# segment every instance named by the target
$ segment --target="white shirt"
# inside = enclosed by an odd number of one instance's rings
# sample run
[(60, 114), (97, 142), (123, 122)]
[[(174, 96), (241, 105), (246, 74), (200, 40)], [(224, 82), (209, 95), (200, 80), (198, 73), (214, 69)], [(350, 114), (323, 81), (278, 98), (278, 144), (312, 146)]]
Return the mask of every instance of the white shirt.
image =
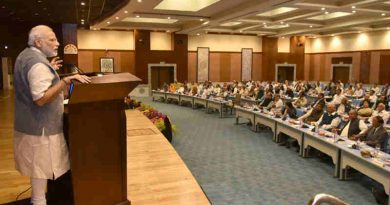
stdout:
[[(70, 169), (70, 166), (68, 150), (63, 133), (48, 136), (44, 134), (44, 128), (41, 136), (29, 135), (14, 130), (14, 154), (16, 166), (16, 169), (24, 175), (35, 178), (50, 179), (55, 179), (59, 177)], [(42, 63), (34, 64), (27, 75), (33, 100), (35, 101), (43, 97), (45, 93), (50, 86), (54, 76), (50, 71), (48, 67)], [(31, 48), (36, 51), (40, 52), (37, 48)]]
[(336, 105), (341, 104), (341, 101), (344, 97), (345, 96), (341, 94), (339, 95), (335, 94), (331, 103), (336, 104)]
[[(348, 137), (348, 132), (350, 124), (350, 121), (349, 121), (342, 131), (343, 132), (339, 135), (342, 137)], [(362, 131), (358, 134), (362, 134), (366, 129), (368, 129), (367, 125), (361, 120), (359, 120), (359, 129)]]
[[(389, 112), (385, 110), (383, 110), (379, 112), (376, 110), (375, 110), (372, 115), (372, 117), (377, 116), (383, 117), (381, 118), (384, 120), (384, 124), (387, 124), (388, 121), (390, 116)], [(372, 120), (372, 118), (370, 118), (370, 123)]]
[(359, 98), (363, 97), (364, 93), (363, 89), (360, 88), (360, 89), (355, 90), (354, 95)]

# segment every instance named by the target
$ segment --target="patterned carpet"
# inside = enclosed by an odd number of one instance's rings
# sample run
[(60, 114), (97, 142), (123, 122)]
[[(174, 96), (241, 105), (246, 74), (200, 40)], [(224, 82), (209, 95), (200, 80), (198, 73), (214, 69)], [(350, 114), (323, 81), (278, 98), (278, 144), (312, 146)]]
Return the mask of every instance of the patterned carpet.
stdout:
[(334, 166), (325, 160), (314, 158), (305, 158), (299, 157), (294, 148), (281, 147), (272, 141), (271, 131), (252, 132), (246, 124), (236, 125), (233, 117), (220, 119), (217, 113), (207, 114), (204, 109), (193, 110), (192, 108), (158, 102), (152, 102), (150, 98), (138, 98), (142, 101), (156, 108), (169, 116), (173, 124), (177, 126), (178, 132), (174, 137), (172, 144), (185, 162), (214, 205), (225, 205), (229, 204), (246, 205), (305, 205), (311, 197), (318, 193), (328, 193), (336, 196), (354, 205), (375, 205), (375, 200), (370, 191), (357, 180), (341, 181), (333, 177)]

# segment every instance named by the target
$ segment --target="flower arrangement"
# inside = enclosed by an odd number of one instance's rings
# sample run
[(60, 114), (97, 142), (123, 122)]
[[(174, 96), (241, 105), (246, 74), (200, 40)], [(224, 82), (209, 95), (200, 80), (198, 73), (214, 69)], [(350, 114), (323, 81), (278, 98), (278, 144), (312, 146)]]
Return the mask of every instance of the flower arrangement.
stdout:
[(137, 109), (143, 113), (148, 119), (150, 119), (153, 124), (163, 133), (166, 138), (170, 141), (172, 140), (172, 133), (176, 133), (176, 126), (171, 124), (170, 121), (166, 115), (160, 112), (156, 109), (150, 106), (129, 98), (126, 99), (129, 104), (127, 104), (125, 99), (125, 103), (128, 105), (130, 104), (131, 106), (125, 106), (128, 108), (133, 109)]

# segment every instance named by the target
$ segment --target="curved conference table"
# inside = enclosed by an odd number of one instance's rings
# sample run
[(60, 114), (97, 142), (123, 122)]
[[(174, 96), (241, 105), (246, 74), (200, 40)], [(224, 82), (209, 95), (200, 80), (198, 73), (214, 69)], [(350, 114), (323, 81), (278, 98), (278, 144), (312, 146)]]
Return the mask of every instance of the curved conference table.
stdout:
[[(251, 129), (256, 130), (257, 125), (263, 125), (271, 128), (273, 132), (273, 141), (279, 142), (278, 133), (284, 133), (297, 140), (300, 146), (299, 155), (303, 157), (308, 157), (308, 148), (311, 147), (315, 148), (331, 157), (335, 166), (334, 177), (338, 177), (341, 181), (347, 179), (347, 168), (351, 167), (375, 180), (383, 185), (386, 193), (390, 194), (390, 154), (379, 152), (376, 157), (365, 158), (360, 154), (360, 150), (353, 149), (350, 147), (357, 142), (344, 138), (338, 137), (333, 137), (333, 133), (325, 132), (321, 134), (311, 131), (313, 127), (306, 124), (306, 128), (302, 128), (302, 126), (289, 122), (289, 120), (284, 120), (275, 117), (266, 112), (256, 111), (249, 107), (234, 106), (236, 122), (237, 124), (241, 118), (251, 121), (252, 125)], [(202, 101), (207, 109), (210, 102), (216, 102), (216, 99), (200, 99), (199, 97), (195, 97), (179, 94), (167, 93), (159, 91), (152, 91), (153, 100), (160, 99), (166, 100), (171, 98), (177, 100), (181, 105), (181, 99), (186, 99), (187, 102), (192, 97), (193, 103), (196, 101)], [(375, 149), (364, 144), (363, 143), (360, 147), (373, 153), (376, 152)], [(227, 101), (220, 100), (219, 102), (222, 106), (227, 103)], [(217, 110), (221, 113), (220, 115), (222, 118), (223, 108)], [(170, 96), (175, 96), (174, 98)]]
[(131, 201), (131, 205), (207, 205), (211, 204), (203, 191), (181, 158), (164, 136), (149, 119), (144, 116), (139, 110), (126, 110), (127, 126), (127, 183), (128, 197)]

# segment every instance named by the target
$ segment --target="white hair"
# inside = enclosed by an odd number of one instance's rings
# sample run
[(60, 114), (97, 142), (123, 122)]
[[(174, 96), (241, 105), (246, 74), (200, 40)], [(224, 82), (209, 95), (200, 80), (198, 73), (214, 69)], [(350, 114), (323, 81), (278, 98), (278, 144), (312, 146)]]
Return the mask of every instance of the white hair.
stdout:
[(29, 33), (28, 40), (28, 45), (31, 46), (35, 46), (35, 41), (43, 37), (45, 31), (54, 31), (51, 28), (45, 25), (39, 25), (32, 28)]

